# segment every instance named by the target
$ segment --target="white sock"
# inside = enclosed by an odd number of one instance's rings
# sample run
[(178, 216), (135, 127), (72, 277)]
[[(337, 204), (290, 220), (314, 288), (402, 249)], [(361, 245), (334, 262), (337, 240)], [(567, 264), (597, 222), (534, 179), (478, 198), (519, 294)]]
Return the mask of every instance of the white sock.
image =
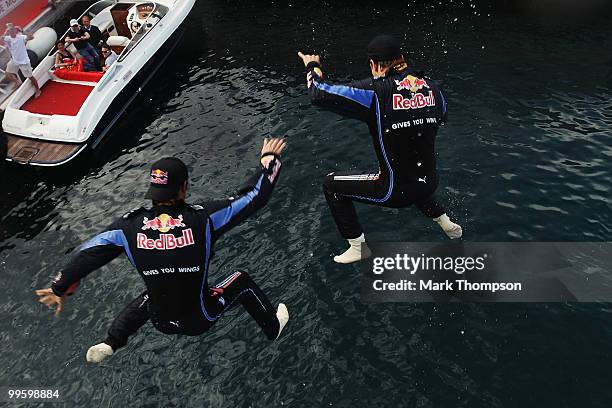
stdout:
[(433, 220), (438, 223), (450, 239), (456, 239), (461, 238), (462, 234), (462, 230), (461, 226), (452, 222), (447, 215), (448, 214), (444, 214), (439, 217)]
[(93, 346), (88, 349), (86, 356), (86, 360), (91, 363), (99, 363), (114, 353), (110, 345), (104, 343), (100, 343)]
[(348, 239), (349, 247), (345, 252), (340, 255), (334, 257), (334, 261), (338, 263), (345, 264), (352, 263), (360, 260), (365, 259), (371, 256), (371, 252), (366, 243), (364, 234), (362, 233), (358, 238), (352, 239)]
[(282, 331), (289, 319), (288, 309), (287, 308), (285, 304), (281, 303), (279, 303), (276, 314), (276, 316), (279, 322), (279, 329), (278, 334), (276, 338), (277, 339), (279, 338)]

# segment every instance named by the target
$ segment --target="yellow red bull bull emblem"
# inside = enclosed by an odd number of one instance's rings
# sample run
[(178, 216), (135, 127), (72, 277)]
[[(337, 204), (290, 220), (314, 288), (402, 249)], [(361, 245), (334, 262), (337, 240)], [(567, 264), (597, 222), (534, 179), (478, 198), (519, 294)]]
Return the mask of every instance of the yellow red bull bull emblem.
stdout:
[(429, 89), (429, 87), (425, 79), (419, 78), (412, 75), (407, 75), (404, 79), (400, 80), (395, 80), (396, 85), (398, 91), (406, 89), (414, 93), (421, 89), (425, 87)]
[(168, 172), (158, 169), (153, 169), (151, 172), (150, 182), (154, 184), (158, 184), (165, 185), (168, 183)]
[(151, 220), (145, 217), (144, 216), (142, 230), (152, 229), (153, 230), (159, 231), (164, 233), (176, 227), (185, 227), (182, 215), (178, 215), (178, 218), (174, 218), (167, 214), (163, 213)]

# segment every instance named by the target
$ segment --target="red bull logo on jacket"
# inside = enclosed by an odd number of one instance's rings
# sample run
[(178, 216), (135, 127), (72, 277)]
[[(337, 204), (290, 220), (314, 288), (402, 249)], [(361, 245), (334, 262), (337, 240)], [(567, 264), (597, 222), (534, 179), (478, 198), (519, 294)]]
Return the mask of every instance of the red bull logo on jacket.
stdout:
[(186, 226), (183, 221), (183, 216), (179, 214), (178, 218), (174, 218), (167, 214), (163, 213), (151, 220), (145, 217), (144, 216), (142, 230), (147, 230), (149, 229), (162, 232), (164, 233), (176, 227), (184, 227)]
[(142, 233), (137, 233), (137, 248), (148, 250), (169, 250), (186, 247), (187, 246), (194, 245), (194, 241), (192, 229), (189, 228), (182, 231), (182, 236), (176, 237), (172, 234), (160, 234), (159, 238), (155, 239), (148, 238), (146, 234)]
[(403, 110), (418, 109), (426, 107), (430, 107), (435, 106), (435, 99), (433, 93), (431, 91), (426, 95), (419, 93), (414, 94), (411, 98), (404, 98), (404, 96), (400, 94), (393, 94), (393, 110)]
[(406, 89), (414, 93), (424, 88), (429, 88), (425, 79), (419, 78), (412, 75), (407, 75), (404, 79), (400, 80), (395, 80), (396, 85), (398, 91)]
[(155, 239), (149, 238), (145, 233), (137, 233), (137, 246), (139, 249), (152, 250), (170, 250), (195, 244), (191, 227), (182, 231), (182, 236), (176, 237), (172, 234), (165, 234), (169, 231), (177, 227), (186, 227), (182, 215), (178, 215), (178, 219), (167, 214), (163, 213), (153, 219), (143, 218), (143, 223), (142, 230), (152, 230), (161, 232), (159, 238)]

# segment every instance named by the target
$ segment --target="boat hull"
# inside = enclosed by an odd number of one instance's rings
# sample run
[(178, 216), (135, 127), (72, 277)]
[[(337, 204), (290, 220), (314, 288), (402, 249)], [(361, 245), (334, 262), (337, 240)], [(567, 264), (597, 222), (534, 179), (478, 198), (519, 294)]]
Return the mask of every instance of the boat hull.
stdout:
[(94, 150), (106, 136), (113, 126), (125, 112), (129, 106), (165, 62), (176, 47), (185, 30), (185, 22), (183, 22), (153, 56), (143, 67), (139, 72), (117, 96), (113, 101), (106, 112), (101, 118), (88, 141), (88, 145)]

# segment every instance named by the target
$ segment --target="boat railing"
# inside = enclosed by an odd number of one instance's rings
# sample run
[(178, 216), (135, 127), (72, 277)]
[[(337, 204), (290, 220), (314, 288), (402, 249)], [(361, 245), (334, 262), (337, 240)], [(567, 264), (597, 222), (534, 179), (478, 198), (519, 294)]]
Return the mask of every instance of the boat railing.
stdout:
[(95, 3), (91, 6), (89, 7), (85, 13), (85, 14), (89, 14), (89, 17), (93, 19), (98, 14), (105, 9), (118, 3), (118, 0), (102, 0)]

